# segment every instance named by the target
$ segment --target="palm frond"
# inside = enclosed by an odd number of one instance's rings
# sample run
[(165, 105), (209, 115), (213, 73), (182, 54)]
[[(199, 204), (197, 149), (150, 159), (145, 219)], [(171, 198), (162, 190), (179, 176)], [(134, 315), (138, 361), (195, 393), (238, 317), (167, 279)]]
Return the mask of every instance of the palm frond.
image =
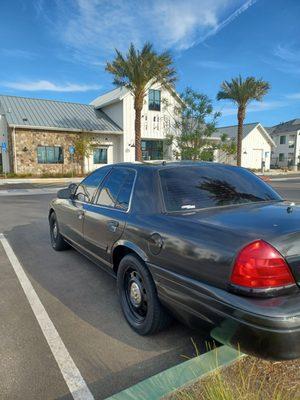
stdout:
[(270, 84), (262, 79), (257, 79), (254, 77), (248, 77), (244, 79), (239, 75), (238, 77), (234, 78), (230, 81), (224, 81), (221, 85), (220, 91), (218, 92), (217, 97), (218, 100), (227, 99), (232, 101), (238, 105), (242, 107), (246, 107), (250, 101), (254, 100), (259, 101), (266, 95), (270, 88)]

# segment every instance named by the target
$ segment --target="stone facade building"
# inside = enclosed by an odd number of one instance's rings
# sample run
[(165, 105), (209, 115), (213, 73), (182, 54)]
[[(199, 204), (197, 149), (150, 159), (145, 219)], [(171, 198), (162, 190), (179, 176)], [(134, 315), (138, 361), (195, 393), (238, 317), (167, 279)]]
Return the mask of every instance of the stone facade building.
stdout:
[[(120, 152), (122, 129), (104, 113), (90, 105), (8, 96), (0, 96), (0, 111), (1, 117), (0, 122), (2, 157), (2, 168), (4, 172), (12, 172), (16, 174), (26, 174), (39, 175), (48, 174), (85, 173), (109, 162), (121, 161)], [(84, 136), (92, 145), (92, 152), (83, 159), (76, 154), (72, 154), (76, 144)], [(6, 143), (4, 152), (2, 143)]]
[[(126, 161), (130, 162), (135, 161), (135, 133), (134, 124), (135, 116), (133, 95), (125, 88), (117, 88), (93, 100), (90, 105), (49, 100), (0, 95), (0, 148), (4, 142), (7, 150), (0, 150), (0, 168), (6, 172), (12, 172), (16, 174), (33, 174), (31, 175), (77, 173), (81, 171), (86, 173), (106, 164)], [(173, 154), (171, 146), (167, 146), (165, 139), (170, 130), (173, 117), (172, 112), (181, 100), (177, 94), (171, 89), (166, 89), (157, 84), (148, 87), (142, 112), (142, 143), (143, 159), (148, 160), (156, 160), (171, 159)], [(83, 136), (89, 138), (92, 144), (92, 151), (80, 161), (77, 154), (72, 155), (72, 149)], [(163, 104), (165, 100), (170, 106), (167, 111), (163, 108)]]

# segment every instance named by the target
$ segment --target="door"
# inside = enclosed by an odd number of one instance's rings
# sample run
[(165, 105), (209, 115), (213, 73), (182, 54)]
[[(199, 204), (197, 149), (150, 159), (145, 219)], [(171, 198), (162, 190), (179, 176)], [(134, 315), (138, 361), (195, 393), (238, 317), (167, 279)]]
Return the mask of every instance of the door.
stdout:
[(263, 150), (261, 149), (253, 149), (253, 156), (251, 166), (249, 166), (249, 168), (256, 169), (261, 169), (262, 167), (262, 162)]
[(89, 204), (91, 203), (99, 185), (112, 168), (110, 167), (103, 167), (98, 169), (84, 179), (78, 186), (73, 199), (65, 200), (57, 206), (58, 217), (58, 221), (61, 233), (76, 244), (80, 246), (84, 246), (83, 233), (83, 226), (85, 210), (85, 205)]
[(111, 250), (113, 245), (121, 236), (125, 227), (126, 222), (130, 205), (130, 201), (133, 189), (136, 173), (133, 169), (122, 167), (114, 167), (111, 172), (106, 178), (100, 188), (98, 193), (95, 198), (93, 204), (86, 204), (84, 208), (85, 209), (84, 228), (84, 236), (85, 246), (92, 254), (106, 265), (111, 265)]

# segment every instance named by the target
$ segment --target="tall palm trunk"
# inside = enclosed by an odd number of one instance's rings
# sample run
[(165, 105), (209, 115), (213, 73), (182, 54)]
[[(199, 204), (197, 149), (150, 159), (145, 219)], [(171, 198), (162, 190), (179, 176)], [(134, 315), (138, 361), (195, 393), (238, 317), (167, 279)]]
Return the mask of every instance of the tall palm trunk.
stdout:
[(238, 109), (237, 118), (238, 118), (238, 122), (237, 141), (237, 166), (242, 166), (242, 150), (243, 130), (243, 124), (245, 117), (245, 108), (244, 106), (240, 106)]
[(141, 116), (143, 104), (143, 96), (139, 95), (135, 95), (135, 102), (134, 106), (135, 110), (135, 157), (136, 161), (142, 161), (142, 157), (141, 138)]

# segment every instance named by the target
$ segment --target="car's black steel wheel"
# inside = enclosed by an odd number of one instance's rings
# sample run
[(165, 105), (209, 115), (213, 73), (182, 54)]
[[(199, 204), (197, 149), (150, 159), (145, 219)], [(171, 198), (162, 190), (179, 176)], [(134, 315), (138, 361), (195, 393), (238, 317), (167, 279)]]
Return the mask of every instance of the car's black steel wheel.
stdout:
[(117, 280), (118, 292), (121, 305), (125, 317), (130, 326), (138, 333), (142, 335), (152, 334), (161, 330), (170, 322), (171, 318), (159, 301), (156, 290), (155, 284), (149, 271), (145, 264), (139, 258), (134, 255), (126, 255), (121, 261), (118, 269)]
[(57, 251), (67, 250), (70, 246), (64, 239), (62, 235), (60, 234), (59, 227), (57, 220), (56, 215), (53, 211), (49, 219), (50, 233), (50, 237), (52, 248)]

